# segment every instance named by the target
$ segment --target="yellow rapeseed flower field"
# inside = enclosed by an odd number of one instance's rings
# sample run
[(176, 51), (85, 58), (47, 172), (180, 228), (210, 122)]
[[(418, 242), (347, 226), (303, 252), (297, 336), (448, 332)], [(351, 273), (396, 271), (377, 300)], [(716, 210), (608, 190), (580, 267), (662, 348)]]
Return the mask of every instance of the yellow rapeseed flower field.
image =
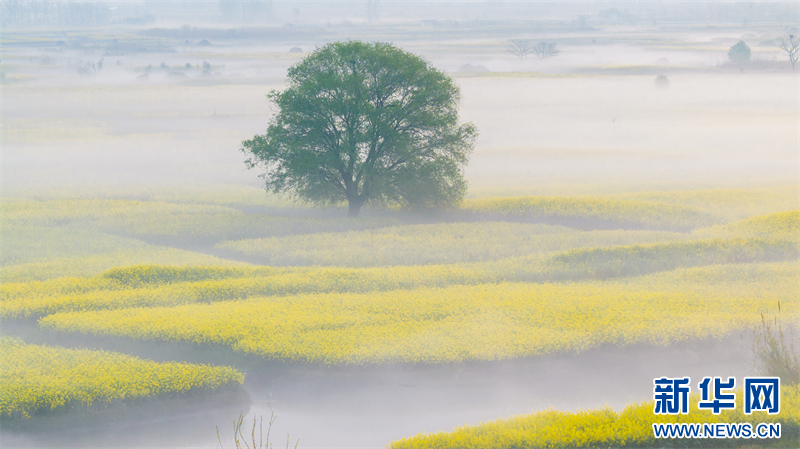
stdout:
[(559, 217), (566, 218), (580, 218), (606, 221), (655, 229), (686, 230), (722, 223), (720, 218), (701, 211), (677, 205), (643, 201), (589, 197), (532, 197), (509, 197), (476, 199), (467, 201), (463, 206), (464, 210), (475, 214), (491, 216), (505, 216), (525, 218)]
[(287, 295), (303, 293), (383, 291), (428, 286), (469, 285), (497, 282), (544, 282), (610, 278), (639, 275), (685, 267), (719, 264), (795, 260), (798, 256), (797, 244), (790, 241), (734, 238), (662, 243), (647, 245), (627, 245), (602, 248), (582, 248), (548, 257), (538, 255), (472, 264), (456, 264), (362, 269), (301, 267), (295, 268), (245, 267), (194, 267), (140, 266), (113, 269), (90, 280), (81, 278), (0, 285), (0, 318), (29, 318), (58, 312), (163, 306), (245, 299), (260, 296)]
[[(138, 339), (188, 342), (226, 346), (239, 353), (280, 360), (335, 364), (392, 363), (432, 363), (503, 359), (561, 352), (578, 352), (604, 344), (628, 345), (641, 343), (663, 345), (683, 340), (724, 336), (755, 324), (761, 312), (772, 308), (780, 300), (785, 312), (796, 317), (798, 309), (796, 266), (785, 262), (761, 271), (768, 276), (746, 276), (753, 268), (747, 265), (696, 268), (672, 275), (672, 287), (666, 290), (658, 287), (657, 274), (637, 281), (601, 281), (554, 284), (504, 283), (388, 291), (365, 294), (345, 293), (250, 298), (246, 300), (162, 307), (143, 307), (104, 311), (57, 313), (40, 319), (40, 327), (55, 331), (131, 337)], [(708, 278), (730, 277), (733, 289), (705, 288)]]
[(553, 225), (505, 222), (476, 222), (472, 223), (445, 223), (397, 226), (341, 233), (321, 233), (220, 242), (216, 247), (260, 259), (272, 265), (312, 265), (357, 267), (457, 263), (488, 261), (504, 258), (553, 253), (579, 248), (664, 242), (688, 239), (688, 235), (676, 232), (623, 230), (604, 230), (582, 231)]
[(202, 390), (211, 390), (223, 387), (242, 384), (244, 375), (230, 367), (219, 367), (182, 363), (158, 363), (107, 351), (79, 350), (28, 344), (10, 337), (0, 337), (0, 419), (27, 418), (44, 411), (61, 411), (72, 408), (85, 408), (115, 402)]
[(798, 207), (797, 196), (797, 184), (791, 184), (760, 188), (732, 189), (675, 190), (610, 194), (609, 197), (617, 199), (678, 205), (701, 211), (724, 218), (728, 221), (739, 220), (749, 217), (794, 209)]
[[(757, 423), (780, 422), (782, 426), (782, 438), (777, 442), (782, 447), (795, 447), (800, 430), (800, 386), (781, 386), (781, 413), (777, 415), (758, 413), (747, 415), (743, 414), (741, 389), (736, 396), (739, 402), (735, 410), (726, 410), (715, 416), (710, 411), (697, 408), (698, 396), (692, 396), (688, 415), (654, 415), (654, 402), (632, 403), (619, 413), (609, 408), (571, 412), (547, 410), (471, 426), (458, 427), (451, 432), (423, 434), (394, 441), (388, 445), (389, 449), (511, 449), (562, 448), (657, 447), (664, 445), (674, 445), (676, 441), (663, 441), (661, 445), (653, 435), (652, 424), (684, 422), (695, 423)], [(716, 441), (682, 440), (686, 446), (727, 447), (732, 441)], [(739, 444), (753, 443), (745, 440)]]
[(771, 239), (779, 239), (792, 241), (796, 241), (800, 240), (800, 211), (794, 210), (785, 212), (756, 216), (724, 225), (714, 226), (694, 231), (693, 235), (700, 237), (706, 237), (710, 236), (719, 237), (741, 237)]

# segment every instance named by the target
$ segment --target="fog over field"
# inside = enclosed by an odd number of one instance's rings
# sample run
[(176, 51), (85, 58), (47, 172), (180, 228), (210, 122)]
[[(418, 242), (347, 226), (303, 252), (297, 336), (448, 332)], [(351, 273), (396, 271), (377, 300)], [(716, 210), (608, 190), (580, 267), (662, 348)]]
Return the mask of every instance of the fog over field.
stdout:
[[(116, 398), (99, 408), (89, 400), (34, 410), (32, 418), (0, 409), (0, 447), (210, 447), (234, 445), (231, 424), (242, 411), (247, 435), (254, 418), (276, 414), (271, 441), (299, 447), (385, 447), (398, 439), (549, 409), (571, 411), (608, 406), (619, 412), (631, 403), (652, 400), (654, 377), (746, 376), (755, 374), (751, 339), (764, 312), (796, 327), (800, 315), (796, 217), (800, 199), (800, 77), (779, 45), (781, 36), (800, 35), (798, 2), (465, 2), (220, 0), (211, 2), (6, 1), (1, 5), (0, 66), (2, 230), (0, 333), (28, 344), (113, 351), (145, 359), (231, 366), (245, 374), (244, 383), (198, 397), (171, 390), (139, 400)], [(459, 121), (473, 123), (479, 134), (463, 175), (469, 185), (463, 203), (446, 210), (422, 211), (367, 203), (360, 219), (347, 219), (347, 202), (325, 208), (264, 191), (260, 168), (247, 171), (241, 142), (263, 133), (279, 111), (266, 95), (287, 88), (287, 70), (333, 41), (387, 42), (419, 57), (454, 80), (460, 90)], [(512, 54), (514, 43), (555, 43), (556, 55)], [(748, 60), (733, 60), (728, 51), (740, 41), (749, 46)], [(140, 266), (214, 267), (187, 274)], [(27, 371), (17, 365), (0, 373), (0, 383)], [(325, 309), (339, 300), (342, 312)], [(496, 308), (480, 301), (497, 297)]]

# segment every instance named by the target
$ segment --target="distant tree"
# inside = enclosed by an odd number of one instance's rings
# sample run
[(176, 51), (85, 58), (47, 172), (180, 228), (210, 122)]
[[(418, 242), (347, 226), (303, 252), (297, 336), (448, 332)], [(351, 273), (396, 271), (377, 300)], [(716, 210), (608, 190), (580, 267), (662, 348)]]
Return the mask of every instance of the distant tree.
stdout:
[(267, 96), (279, 110), (270, 122), (266, 133), (243, 142), (240, 149), (248, 155), (247, 168), (261, 167), (266, 171), (261, 175), (269, 192), (284, 193), (320, 205), (331, 205), (346, 201), (349, 205), (349, 217), (356, 217), (365, 203), (395, 203), (416, 208), (427, 208), (457, 203), (466, 191), (463, 169), (472, 150), (477, 132), (473, 124), (458, 124), (459, 89), (449, 77), (419, 57), (388, 44), (350, 41), (331, 43), (316, 50), (288, 71), (288, 88), (281, 92), (274, 90)]
[(514, 40), (510, 40), (510, 44), (508, 50), (512, 54), (521, 58), (525, 58), (527, 55), (532, 53), (534, 44), (531, 40), (516, 39)]
[(83, 61), (79, 60), (76, 63), (76, 69), (78, 73), (81, 77), (92, 77), (102, 70), (103, 59), (102, 58), (96, 63), (90, 60)]
[(367, 22), (370, 23), (377, 21), (379, 17), (380, 13), (380, 0), (367, 0), (366, 11)]
[(539, 43), (532, 47), (532, 53), (541, 59), (556, 56), (561, 52), (556, 47), (556, 43), (539, 42)]
[(745, 42), (740, 40), (729, 49), (728, 54), (729, 59), (734, 62), (745, 62), (750, 60), (751, 55), (751, 51), (749, 47)]
[(777, 39), (778, 47), (786, 52), (788, 56), (793, 69), (794, 69), (797, 62), (800, 54), (800, 36), (792, 35), (785, 35)]

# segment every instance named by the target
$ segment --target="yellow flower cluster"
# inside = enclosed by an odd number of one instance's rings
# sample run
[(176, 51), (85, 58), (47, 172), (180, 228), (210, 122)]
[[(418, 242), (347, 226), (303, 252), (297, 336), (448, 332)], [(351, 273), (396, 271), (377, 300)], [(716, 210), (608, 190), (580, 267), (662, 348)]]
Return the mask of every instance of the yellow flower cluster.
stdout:
[[(758, 413), (744, 416), (741, 389), (736, 396), (739, 402), (735, 410), (727, 410), (716, 416), (708, 410), (697, 408), (698, 396), (692, 396), (688, 415), (655, 415), (653, 401), (628, 405), (620, 414), (609, 408), (574, 412), (547, 410), (471, 426), (459, 427), (450, 432), (417, 435), (392, 442), (388, 449), (502, 449), (567, 448), (654, 447), (668, 444), (673, 442), (655, 440), (651, 424), (684, 422), (697, 423), (758, 423), (781, 422), (783, 436), (780, 441), (795, 439), (800, 432), (800, 386), (781, 386), (781, 413), (777, 415)], [(726, 441), (705, 441), (712, 446), (727, 446)], [(699, 441), (682, 440), (685, 444), (695, 446)], [(795, 447), (791, 441), (784, 447)]]
[[(489, 266), (469, 266), (449, 265), (358, 269), (336, 268), (296, 268), (292, 269), (244, 268), (233, 273), (230, 278), (200, 280), (193, 282), (174, 282), (150, 283), (136, 279), (137, 273), (142, 272), (152, 280), (160, 277), (159, 270), (165, 274), (183, 268), (171, 267), (131, 267), (119, 270), (129, 284), (122, 283), (103, 275), (92, 278), (66, 278), (43, 282), (8, 284), (0, 286), (0, 317), (16, 319), (45, 315), (61, 311), (94, 310), (162, 306), (244, 299), (257, 296), (286, 295), (304, 293), (335, 292), (364, 292), (411, 288), (418, 286), (439, 286), (499, 281), (503, 279), (498, 272), (504, 266), (515, 266), (521, 269), (527, 267), (520, 260)], [(230, 272), (226, 267), (191, 267), (186, 270)], [(248, 273), (243, 277), (238, 277), (238, 273)], [(132, 289), (127, 285), (140, 286)]]
[(693, 209), (676, 205), (641, 201), (609, 199), (594, 197), (517, 197), (474, 199), (463, 204), (463, 210), (478, 214), (537, 218), (546, 217), (582, 218), (609, 221), (620, 224), (631, 224), (656, 229), (687, 230), (719, 223), (720, 219), (709, 214)]
[(232, 368), (180, 363), (158, 363), (108, 351), (78, 350), (27, 344), (9, 337), (0, 337), (0, 418), (27, 418), (39, 412), (51, 410), (63, 410), (75, 407), (89, 407), (100, 404), (200, 390), (206, 390), (242, 384), (244, 375)]
[(246, 267), (194, 266), (168, 266), (148, 264), (135, 266), (111, 268), (103, 273), (99, 278), (113, 281), (128, 288), (137, 288), (143, 286), (171, 284), (175, 283), (238, 278), (275, 275), (285, 270), (268, 267)]
[(0, 203), (4, 224), (20, 227), (59, 227), (74, 225), (113, 234), (142, 238), (148, 241), (165, 241), (181, 243), (202, 242), (215, 242), (223, 240), (330, 231), (341, 231), (372, 228), (397, 224), (397, 220), (389, 218), (379, 218), (358, 220), (297, 218), (274, 216), (262, 214), (247, 214), (235, 208), (218, 205), (198, 204), (183, 204), (158, 201), (106, 200), (91, 200), (62, 199), (45, 201), (20, 200)]
[(92, 276), (111, 268), (118, 266), (141, 264), (210, 265), (221, 265), (225, 266), (238, 265), (246, 265), (241, 262), (232, 261), (201, 253), (174, 248), (144, 244), (139, 241), (140, 245), (95, 255), (81, 255), (79, 251), (74, 255), (68, 255), (68, 248), (60, 248), (65, 252), (65, 256), (34, 262), (4, 266), (0, 268), (0, 283), (16, 283), (32, 281), (44, 281), (61, 277), (82, 276)]
[(648, 245), (635, 245), (604, 248), (586, 248), (576, 249), (550, 258), (545, 264), (557, 279), (603, 278), (638, 275), (684, 267), (699, 266), (715, 264), (760, 262), (795, 260), (800, 256), (800, 249), (795, 241), (734, 238), (663, 243)]
[(686, 190), (677, 190), (642, 192), (617, 194), (608, 196), (617, 199), (680, 205), (721, 217), (731, 221), (753, 216), (795, 209), (797, 208), (797, 186), (795, 182), (791, 184), (774, 186), (763, 188), (732, 189)]
[(737, 237), (759, 238), (766, 239), (779, 239), (797, 242), (800, 238), (800, 211), (788, 211), (777, 213), (757, 216), (724, 225), (715, 226), (708, 228), (696, 230), (693, 234), (698, 236)]
[(505, 283), (376, 292), (368, 294), (346, 293), (287, 296), (177, 306), (82, 312), (57, 313), (40, 319), (40, 326), (49, 330), (228, 346), (238, 352), (270, 359), (337, 364), (390, 363), (429, 363), (503, 359), (560, 352), (577, 352), (604, 344), (624, 345), (641, 343), (662, 345), (687, 339), (720, 337), (756, 323), (760, 312), (769, 309), (779, 300), (789, 315), (797, 315), (796, 270), (788, 264), (774, 266), (771, 275), (747, 279), (731, 290), (704, 288), (709, 277), (736, 277), (748, 271), (748, 266), (699, 268), (680, 274), (670, 273), (672, 286), (669, 290), (647, 287), (658, 275), (631, 281), (556, 284)]
[(606, 278), (639, 275), (685, 267), (719, 264), (795, 260), (798, 256), (798, 244), (788, 241), (735, 238), (596, 248), (583, 248), (565, 252), (549, 258), (536, 255), (481, 263), (357, 269), (310, 267), (286, 268), (258, 267), (177, 267), (148, 265), (112, 269), (95, 278), (85, 279), (76, 278), (0, 286), (0, 317), (13, 319), (41, 316), (58, 312), (164, 306), (247, 299), (253, 297), (307, 293), (383, 291), (428, 286), (468, 285), (492, 282), (543, 282)]
[(501, 222), (473, 222), (469, 223), (445, 223), (397, 226), (341, 233), (320, 233), (222, 242), (215, 247), (258, 258), (272, 265), (311, 265), (359, 267), (477, 262), (563, 251), (577, 248), (661, 242), (686, 239), (686, 234), (662, 231), (600, 230), (581, 232), (570, 228), (540, 224)]
[(791, 241), (734, 238), (592, 248), (580, 248), (550, 257), (539, 255), (469, 264), (382, 267), (378, 268), (333, 268), (311, 267), (282, 268), (262, 267), (178, 267), (150, 265), (116, 268), (90, 279), (71, 278), (39, 282), (0, 285), (0, 317), (13, 319), (41, 316), (57, 312), (163, 306), (247, 299), (253, 297), (307, 293), (383, 291), (428, 286), (468, 285), (492, 282), (544, 282), (608, 278), (639, 275), (685, 267), (719, 264), (795, 260), (798, 256), (798, 245)]

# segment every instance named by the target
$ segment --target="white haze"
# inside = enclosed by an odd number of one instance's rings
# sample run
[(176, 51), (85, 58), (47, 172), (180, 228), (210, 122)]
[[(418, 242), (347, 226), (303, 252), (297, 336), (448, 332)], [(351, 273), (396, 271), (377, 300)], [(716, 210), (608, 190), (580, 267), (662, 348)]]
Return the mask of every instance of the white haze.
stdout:
[[(364, 3), (275, 3), (274, 37), (210, 38), (212, 47), (197, 46), (205, 29), (246, 29), (253, 24), (218, 24), (214, 4), (197, 5), (120, 2), (125, 15), (154, 14), (157, 21), (144, 25), (78, 29), (6, 28), (2, 53), (2, 196), (127, 196), (149, 189), (260, 187), (256, 172), (245, 170), (238, 143), (264, 131), (273, 112), (264, 95), (283, 86), (286, 70), (304, 55), (288, 52), (293, 46), (309, 51), (330, 41), (348, 38), (387, 41), (429, 60), (436, 67), (453, 75), (461, 89), (463, 120), (473, 122), (481, 134), (467, 170), (471, 196), (534, 194), (583, 194), (798, 184), (800, 82), (775, 46), (758, 46), (797, 24), (797, 16), (769, 12), (764, 4), (750, 21), (734, 3), (728, 16), (692, 18), (692, 5), (680, 3), (494, 3), (384, 3), (378, 21), (365, 24)], [(598, 352), (584, 358), (568, 356), (542, 362), (523, 361), (469, 372), (451, 367), (439, 372), (370, 373), (313, 380), (253, 375), (246, 385), (254, 402), (245, 421), (276, 411), (274, 441), (281, 446), (287, 433), (303, 447), (382, 447), (397, 438), (552, 407), (569, 410), (607, 405), (618, 408), (651, 395), (653, 376), (741, 376), (749, 372), (749, 361), (726, 351), (711, 359), (693, 347), (673, 349)], [(124, 446), (215, 447), (215, 425), (220, 425), (224, 443), (232, 444), (228, 426), (239, 410), (213, 408), (166, 421), (35, 436), (5, 432), (2, 446)], [(557, 41), (562, 54), (550, 59), (516, 58), (506, 51), (510, 38)], [(728, 64), (726, 49), (747, 35), (756, 62), (744, 68)], [(123, 42), (158, 41), (172, 51), (107, 52), (112, 38)], [(104, 68), (95, 77), (78, 77), (75, 63), (102, 59)], [(188, 24), (185, 34), (154, 38), (143, 32), (151, 28), (176, 29)], [(602, 14), (613, 7), (637, 18), (610, 19)], [(459, 73), (464, 64), (485, 66), (491, 73)], [(660, 72), (668, 76), (669, 88), (657, 88), (654, 80)], [(167, 74), (186, 71), (188, 77), (174, 82)], [(211, 64), (210, 77), (202, 77), (202, 62)], [(148, 81), (137, 80), (150, 65)], [(443, 22), (424, 26), (422, 19)], [(196, 7), (196, 16), (181, 16)]]

